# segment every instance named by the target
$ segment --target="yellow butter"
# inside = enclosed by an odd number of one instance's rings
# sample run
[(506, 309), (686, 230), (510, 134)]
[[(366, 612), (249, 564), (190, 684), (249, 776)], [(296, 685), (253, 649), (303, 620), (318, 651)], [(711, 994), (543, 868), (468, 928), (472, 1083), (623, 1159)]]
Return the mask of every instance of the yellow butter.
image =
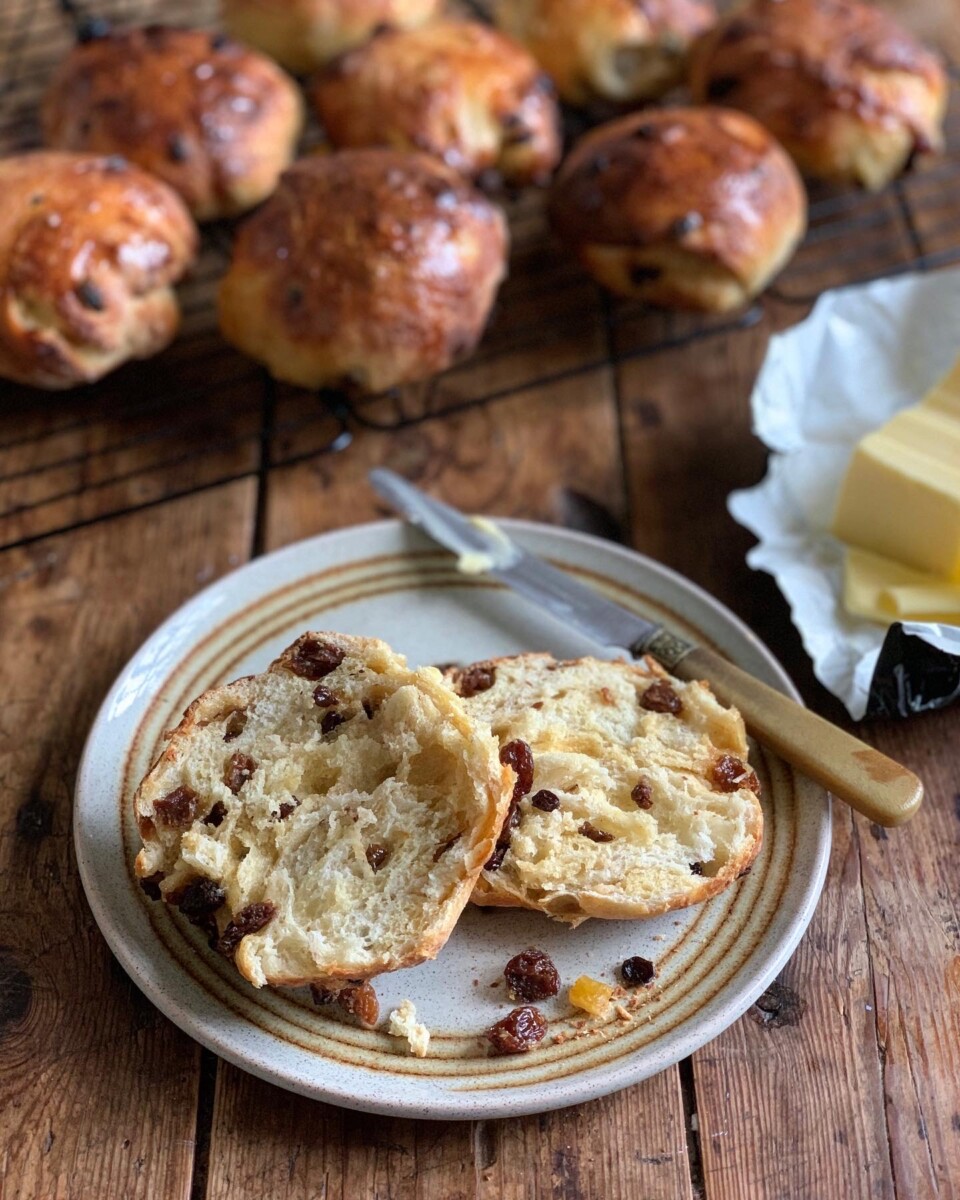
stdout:
[(950, 624), (960, 623), (960, 585), (946, 584), (934, 577), (908, 568), (897, 562), (852, 547), (847, 549), (844, 561), (843, 588), (843, 607), (852, 614), (885, 624), (898, 620), (934, 621)]
[(960, 582), (960, 363), (919, 405), (896, 414), (887, 424), (863, 438), (856, 447), (843, 482), (831, 531), (846, 543), (896, 561), (949, 583)]

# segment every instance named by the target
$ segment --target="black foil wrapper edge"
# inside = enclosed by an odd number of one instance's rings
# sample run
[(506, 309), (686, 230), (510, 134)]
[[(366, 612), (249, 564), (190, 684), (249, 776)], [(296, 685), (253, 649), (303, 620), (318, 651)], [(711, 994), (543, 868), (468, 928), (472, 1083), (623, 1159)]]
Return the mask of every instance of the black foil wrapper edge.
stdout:
[(933, 646), (921, 638), (906, 632), (900, 623), (893, 623), (888, 630), (873, 674), (865, 718), (905, 717), (922, 712), (946, 707), (960, 699), (960, 657)]

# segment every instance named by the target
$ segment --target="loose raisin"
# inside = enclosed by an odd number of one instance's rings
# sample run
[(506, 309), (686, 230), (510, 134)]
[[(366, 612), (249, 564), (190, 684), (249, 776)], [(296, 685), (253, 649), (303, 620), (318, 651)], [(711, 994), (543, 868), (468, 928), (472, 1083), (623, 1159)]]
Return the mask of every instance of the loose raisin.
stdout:
[(560, 805), (560, 801), (556, 794), (546, 789), (540, 789), (532, 798), (531, 802), (533, 806), (542, 811), (547, 812), (555, 811)]
[(621, 980), (626, 987), (635, 987), (647, 985), (652, 981), (656, 973), (654, 964), (642, 956), (635, 956), (624, 960), (621, 966)]
[(531, 1001), (543, 1000), (557, 994), (560, 987), (560, 979), (556, 968), (549, 956), (537, 948), (530, 948), (513, 957), (506, 965), (504, 974), (508, 987), (521, 999)]
[(477, 665), (466, 668), (458, 673), (456, 681), (459, 695), (468, 698), (488, 690), (492, 687), (495, 681), (495, 668), (483, 665)]
[(664, 680), (658, 680), (649, 686), (640, 698), (640, 706), (650, 711), (678, 715), (682, 712), (682, 700), (668, 681)]
[(219, 827), (222, 823), (227, 814), (226, 806), (223, 801), (217, 801), (204, 819), (204, 824), (214, 827)]
[(270, 902), (261, 902), (248, 905), (233, 917), (218, 940), (216, 948), (224, 957), (232, 958), (243, 938), (264, 928), (276, 914), (276, 906)]
[(642, 780), (633, 787), (631, 794), (631, 798), (639, 808), (646, 810), (652, 809), (652, 790), (650, 784)]
[(713, 765), (711, 772), (711, 780), (715, 788), (723, 792), (728, 793), (744, 788), (751, 790), (759, 795), (759, 781), (755, 773), (741, 760), (735, 756), (728, 754), (724, 754), (719, 757)]
[(278, 816), (280, 820), (284, 820), (292, 814), (300, 805), (301, 801), (295, 796), (291, 796), (290, 800), (281, 802), (279, 806)]
[(331, 707), (339, 703), (338, 697), (324, 685), (320, 684), (313, 690), (313, 699), (316, 706), (323, 708)]
[(433, 862), (438, 862), (443, 855), (454, 845), (460, 840), (463, 832), (459, 831), (437, 846), (433, 856)]
[(322, 733), (326, 734), (331, 732), (346, 721), (348, 719), (342, 714), (335, 711), (330, 711), (325, 714), (321, 722), (321, 729)]
[(252, 758), (239, 752), (233, 754), (229, 760), (224, 770), (223, 779), (224, 783), (234, 795), (238, 794), (243, 786), (256, 770), (258, 763)]
[(336, 1001), (338, 993), (318, 984), (310, 984), (311, 997), (317, 1006), (328, 1005)]
[(540, 1012), (532, 1006), (524, 1006), (513, 1009), (509, 1014), (486, 1031), (485, 1035), (496, 1055), (507, 1055), (525, 1052), (542, 1040), (547, 1030), (547, 1022)]
[(703, 865), (700, 861), (694, 861), (689, 864), (691, 873), (696, 876), (704, 876)]
[(199, 795), (186, 785), (181, 785), (154, 803), (154, 809), (157, 820), (168, 827), (185, 827), (190, 825), (196, 817), (199, 804)]
[(165, 875), (161, 872), (157, 872), (149, 876), (144, 878), (139, 881), (139, 885), (146, 895), (152, 900), (159, 901), (162, 897), (159, 885)]
[(341, 664), (345, 656), (345, 651), (334, 644), (310, 637), (300, 640), (288, 661), (289, 668), (296, 674), (304, 678), (316, 681), (328, 675)]
[(245, 710), (239, 709), (232, 712), (225, 722), (223, 740), (228, 743), (236, 739), (244, 731), (247, 721), (247, 715)]
[(389, 855), (388, 849), (382, 845), (378, 844), (372, 844), (366, 848), (365, 857), (373, 872), (378, 872), (385, 863)]
[(188, 885), (179, 898), (178, 905), (180, 911), (192, 924), (207, 928), (208, 923), (205, 919), (222, 906), (226, 897), (225, 890), (213, 880), (205, 877), (200, 877)]
[(368, 1028), (375, 1025), (379, 1016), (379, 1005), (374, 989), (368, 981), (357, 984), (351, 984), (341, 990), (337, 997), (337, 1003), (346, 1012), (356, 1017), (363, 1026)]
[(597, 843), (607, 843), (615, 840), (615, 835), (603, 830), (598, 829), (590, 821), (584, 821), (578, 828), (578, 832), (582, 835)]

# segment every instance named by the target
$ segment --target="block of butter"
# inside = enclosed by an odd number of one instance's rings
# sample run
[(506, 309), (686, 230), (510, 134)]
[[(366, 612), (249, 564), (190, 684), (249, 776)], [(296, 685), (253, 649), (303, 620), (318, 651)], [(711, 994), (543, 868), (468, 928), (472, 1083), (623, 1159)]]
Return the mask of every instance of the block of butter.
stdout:
[(840, 492), (832, 530), (842, 541), (951, 583), (960, 583), (960, 363), (920, 404), (899, 412), (885, 425), (863, 438), (855, 449)]
[(937, 577), (916, 571), (897, 562), (848, 546), (844, 560), (843, 601), (845, 609), (852, 614), (886, 624), (895, 621), (911, 621), (934, 622), (955, 625), (960, 624), (960, 584), (946, 583)]

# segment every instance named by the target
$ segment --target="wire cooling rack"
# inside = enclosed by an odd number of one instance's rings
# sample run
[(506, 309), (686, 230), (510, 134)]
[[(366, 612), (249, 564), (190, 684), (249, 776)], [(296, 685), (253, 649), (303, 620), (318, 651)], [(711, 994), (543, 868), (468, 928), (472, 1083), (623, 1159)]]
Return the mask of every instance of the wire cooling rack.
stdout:
[[(96, 385), (64, 394), (45, 394), (0, 382), (0, 407), (9, 419), (0, 440), (0, 549), (34, 543), (47, 536), (344, 448), (359, 429), (393, 430), (498, 401), (547, 384), (749, 327), (762, 318), (764, 305), (781, 305), (800, 316), (823, 289), (960, 261), (960, 111), (956, 93), (948, 121), (948, 150), (877, 196), (855, 191), (818, 191), (812, 196), (809, 233), (793, 262), (757, 306), (730, 318), (659, 312), (608, 297), (592, 284), (551, 239), (543, 217), (543, 196), (532, 189), (505, 201), (513, 236), (510, 269), (482, 344), (469, 360), (423, 384), (365, 399), (333, 390), (314, 395), (276, 384), (260, 368), (228, 347), (217, 333), (214, 304), (216, 284), (229, 259), (231, 231), (225, 224), (205, 228), (199, 263), (181, 289), (183, 325), (175, 345), (149, 363), (131, 363)], [(48, 77), (72, 41), (72, 28), (56, 0), (6, 0), (0, 7), (0, 153), (7, 154), (39, 145), (38, 103)], [(95, 10), (118, 24), (151, 21), (203, 25), (215, 23), (215, 5), (206, 0), (103, 0)]]

